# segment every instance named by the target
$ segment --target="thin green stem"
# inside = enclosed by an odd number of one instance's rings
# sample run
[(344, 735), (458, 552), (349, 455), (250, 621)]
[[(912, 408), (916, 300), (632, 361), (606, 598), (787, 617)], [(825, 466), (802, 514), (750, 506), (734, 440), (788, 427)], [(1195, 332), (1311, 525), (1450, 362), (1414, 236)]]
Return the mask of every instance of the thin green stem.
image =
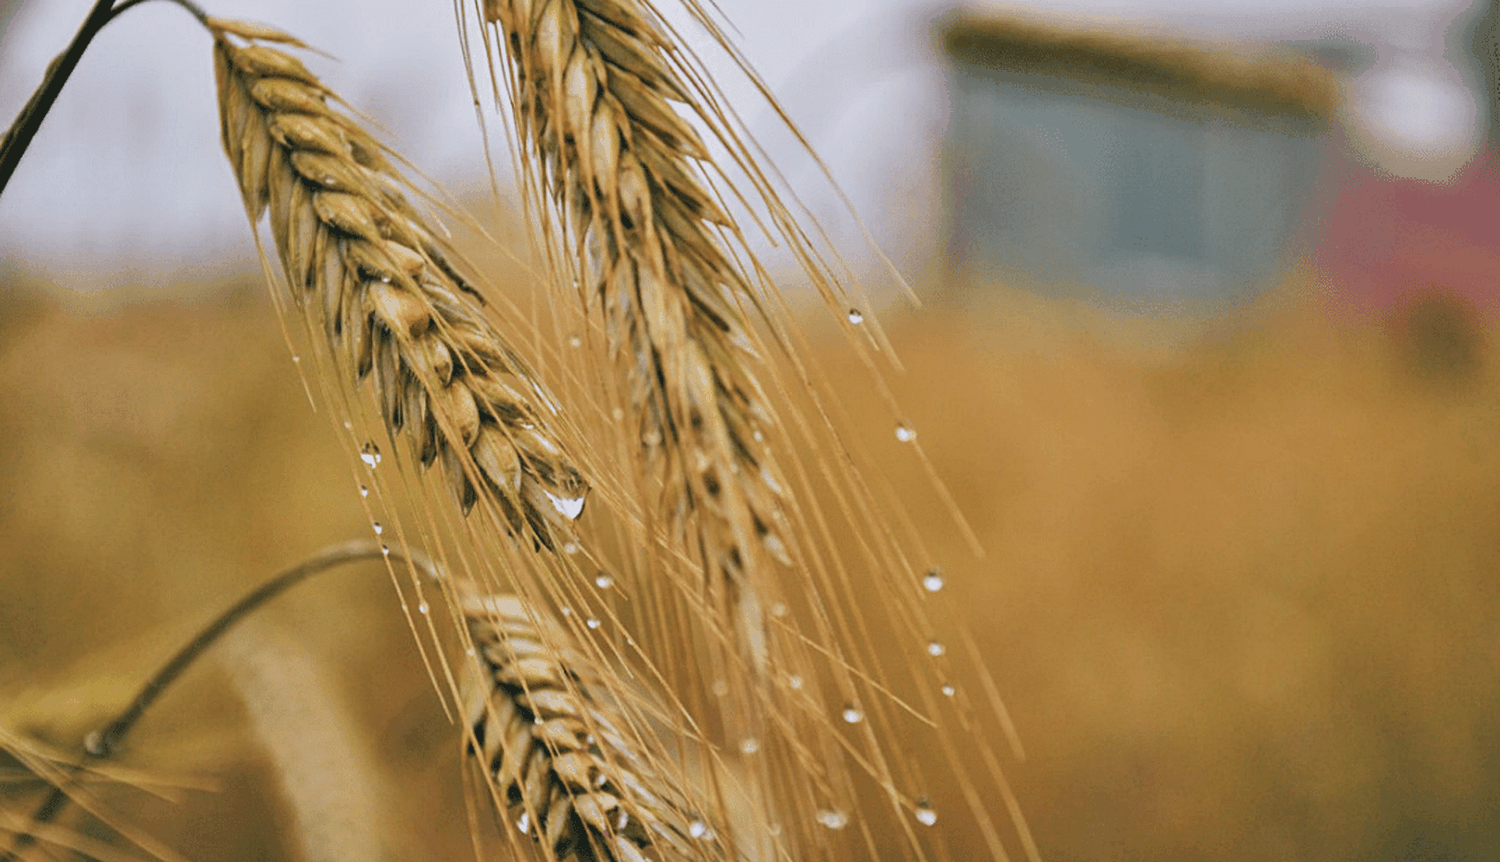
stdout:
[[(435, 580), (441, 578), (434, 564), (420, 553), (405, 554), (368, 540), (358, 540), (330, 547), (278, 574), (245, 596), (214, 619), (146, 681), (128, 707), (108, 725), (87, 736), (81, 761), (69, 768), (69, 778), (94, 761), (109, 758), (124, 737), (163, 693), (211, 646), (245, 617), (289, 589), (315, 575), (343, 564), (380, 558), (409, 562)], [(34, 829), (55, 819), (71, 801), (68, 778), (58, 783), (32, 815), (29, 828), (15, 836), (9, 850), (0, 858), (0, 862), (14, 862), (23, 850), (35, 843)]]

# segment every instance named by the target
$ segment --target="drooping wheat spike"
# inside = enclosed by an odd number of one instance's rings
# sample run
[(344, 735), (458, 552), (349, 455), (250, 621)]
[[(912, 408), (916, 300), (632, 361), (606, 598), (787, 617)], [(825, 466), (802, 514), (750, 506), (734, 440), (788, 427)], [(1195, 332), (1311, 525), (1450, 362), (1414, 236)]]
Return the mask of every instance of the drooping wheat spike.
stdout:
[(508, 812), (510, 824), (542, 845), (552, 858), (627, 862), (685, 860), (725, 860), (733, 858), (719, 839), (721, 831), (693, 809), (622, 726), (621, 719), (601, 697), (604, 670), (567, 645), (566, 635), (557, 627), (540, 627), (521, 600), (511, 596), (487, 596), (472, 590), (461, 593), (459, 605), (482, 670), (481, 679), (465, 694), (466, 718), (470, 727), (469, 754), (486, 772), (487, 784)]
[(256, 25), (212, 19), (222, 138), (252, 222), (269, 210), (270, 227), (291, 295), (313, 331), (325, 333), (336, 357), (359, 381), (372, 375), (383, 421), (394, 438), (404, 432), (423, 468), (442, 460), (446, 479), (466, 514), (481, 496), (495, 500), (513, 532), (529, 527), (537, 542), (550, 548), (579, 513), (588, 487), (548, 427), (557, 410), (527, 367), (483, 315), (473, 288), (450, 262), (432, 228), (404, 194), (405, 183), (376, 140), (336, 106), (341, 101), (294, 57), (263, 42), (306, 47), (288, 35)]
[(746, 648), (758, 652), (760, 568), (793, 562), (778, 468), (765, 441), (775, 422), (757, 370), (762, 364), (742, 306), (756, 302), (751, 287), (719, 234), (737, 228), (700, 179), (696, 165), (710, 155), (697, 134), (672, 106), (693, 99), (663, 55), (669, 43), (634, 3), (610, 0), (486, 0), (485, 15), (504, 32), (513, 78), (512, 99), (518, 131), (541, 163), (546, 190), (560, 206), (577, 250), (583, 287), (602, 310), (610, 356), (624, 368), (628, 412), (651, 475), (661, 482), (660, 512), (675, 535), (698, 547), (710, 597), (732, 609)]

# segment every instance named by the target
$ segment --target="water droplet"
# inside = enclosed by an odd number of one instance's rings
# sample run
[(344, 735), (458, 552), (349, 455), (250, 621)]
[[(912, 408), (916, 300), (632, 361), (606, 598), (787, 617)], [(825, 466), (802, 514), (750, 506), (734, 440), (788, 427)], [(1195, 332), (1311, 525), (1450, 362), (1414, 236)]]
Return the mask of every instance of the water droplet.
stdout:
[(388, 545), (381, 543), (380, 550), (383, 556), (389, 557), (391, 551)]
[(377, 521), (372, 523), (372, 528), (375, 534), (379, 535), (383, 534), (384, 530), (383, 526)]
[(618, 422), (623, 420), (625, 416), (624, 410), (619, 407), (614, 407), (611, 412), (611, 416), (614, 421)]
[(905, 423), (899, 423), (895, 429), (895, 435), (897, 440), (901, 442), (909, 442), (915, 439), (917, 435), (917, 431)]
[(469, 647), (465, 649), (465, 654), (470, 657), (474, 657), (478, 654), (474, 647)]
[(608, 589), (613, 586), (614, 581), (607, 573), (601, 572), (595, 578), (595, 585), (600, 589)]
[(367, 498), (370, 493), (370, 489), (364, 485), (359, 485), (359, 492), (362, 498)]
[(352, 430), (352, 424), (350, 420), (346, 420), (342, 423), (345, 430)]
[(597, 629), (600, 625), (600, 621), (596, 618), (591, 618), (586, 619), (586, 626), (590, 629)]
[(569, 607), (565, 606), (560, 609), (561, 615), (566, 616), (571, 616), (573, 610)]
[(302, 360), (301, 356), (297, 354), (293, 354), (291, 358), (294, 364), (299, 364)]
[(864, 320), (864, 316), (862, 312), (855, 308), (851, 308), (848, 312), (848, 319), (851, 324), (858, 325), (862, 324)]
[(367, 441), (361, 448), (360, 457), (363, 462), (369, 467), (373, 469), (381, 462), (382, 456), (378, 447), (372, 442)]
[(582, 338), (576, 334), (569, 337), (568, 342), (571, 347), (578, 348), (582, 345)]
[(818, 809), (816, 816), (819, 823), (830, 830), (840, 830), (848, 825), (849, 819), (846, 813), (837, 809)]
[(915, 816), (919, 823), (927, 826), (931, 826), (935, 824), (937, 820), (937, 815), (931, 804), (930, 800), (926, 797), (922, 797), (917, 800)]
[(788, 612), (788, 608), (786, 604), (782, 602), (776, 602), (771, 606), (770, 611), (771, 616), (778, 618), (784, 617)]
[(943, 573), (941, 569), (937, 567), (933, 567), (926, 572), (922, 579), (922, 586), (929, 592), (936, 592), (942, 589), (945, 583)]
[(109, 753), (109, 746), (106, 740), (106, 735), (98, 730), (94, 730), (87, 735), (84, 745), (86, 752), (92, 756), (99, 757), (106, 757)]
[(758, 739), (750, 737), (743, 740), (740, 745), (740, 751), (744, 754), (749, 755), (757, 753), (760, 749), (760, 745)]
[(573, 498), (559, 497), (554, 495), (549, 492), (544, 492), (556, 510), (569, 520), (575, 520), (582, 514), (586, 500), (582, 497)]
[(417, 609), (419, 614), (425, 615), (429, 613), (430, 609), (427, 602), (424, 601), (419, 604)]
[(656, 429), (651, 429), (642, 434), (642, 440), (644, 446), (651, 447), (656, 447), (662, 443), (662, 435), (660, 431)]
[(799, 690), (803, 687), (804, 681), (800, 675), (792, 674), (787, 676), (787, 683), (790, 688), (794, 690)]
[(936, 640), (931, 640), (927, 646), (927, 651), (930, 656), (937, 657), (944, 655), (946, 651), (945, 646), (940, 642)]
[(842, 711), (842, 718), (847, 723), (856, 724), (862, 721), (864, 717), (864, 713), (852, 704), (847, 704)]
[(522, 812), (522, 814), (516, 823), (517, 829), (523, 834), (529, 834), (530, 822), (529, 813)]
[(576, 555), (579, 550), (578, 544), (573, 542), (566, 542), (562, 548), (564, 553), (568, 555)]
[(701, 838), (705, 836), (708, 830), (706, 824), (699, 820), (692, 820), (689, 825), (689, 833), (692, 838)]
[(951, 697), (955, 696), (956, 692), (956, 688), (951, 684), (945, 684), (940, 688), (941, 692), (944, 696)]
[(712, 684), (711, 689), (712, 693), (716, 696), (721, 697), (727, 696), (729, 692), (729, 687), (727, 682), (723, 680), (717, 680)]

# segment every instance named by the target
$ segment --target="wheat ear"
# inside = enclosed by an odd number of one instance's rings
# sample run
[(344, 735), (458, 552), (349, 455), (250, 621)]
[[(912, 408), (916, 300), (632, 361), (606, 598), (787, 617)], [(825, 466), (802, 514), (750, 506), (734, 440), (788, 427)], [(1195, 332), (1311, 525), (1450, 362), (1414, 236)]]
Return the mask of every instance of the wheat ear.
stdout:
[(291, 295), (313, 330), (325, 332), (335, 355), (360, 381), (372, 374), (383, 420), (393, 437), (405, 431), (423, 468), (441, 459), (446, 478), (467, 514), (482, 494), (495, 500), (514, 531), (529, 525), (538, 542), (550, 548), (582, 507), (587, 485), (547, 426), (556, 409), (526, 365), (486, 320), (473, 289), (450, 262), (434, 232), (401, 190), (407, 186), (376, 140), (333, 104), (340, 100), (293, 56), (260, 42), (306, 47), (288, 35), (256, 25), (212, 19), (223, 142), (253, 222), (266, 211)]
[(599, 694), (609, 688), (602, 675), (610, 673), (567, 645), (566, 635), (559, 627), (540, 624), (520, 599), (510, 596), (489, 596), (460, 589), (459, 606), (482, 670), (481, 679), (466, 692), (467, 716), (472, 732), (468, 751), (486, 771), (487, 783), (508, 812), (511, 823), (542, 845), (553, 859), (644, 861), (731, 859), (719, 837), (722, 833), (694, 812), (637, 741), (623, 730), (622, 720)]
[[(626, 392), (646, 459), (668, 489), (660, 503), (675, 533), (701, 542), (710, 591), (727, 589), (742, 618), (755, 616), (749, 574), (767, 558), (790, 565), (778, 472), (764, 439), (774, 421), (755, 370), (762, 364), (741, 307), (755, 297), (718, 233), (736, 227), (699, 179), (695, 165), (710, 158), (704, 144), (671, 104), (693, 102), (664, 55), (669, 43), (632, 0), (486, 0), (485, 17), (503, 28), (511, 66), (517, 128), (542, 165), (549, 193), (560, 203), (578, 249), (585, 283), (601, 304), (611, 357), (625, 365)], [(755, 636), (758, 621), (741, 619)]]

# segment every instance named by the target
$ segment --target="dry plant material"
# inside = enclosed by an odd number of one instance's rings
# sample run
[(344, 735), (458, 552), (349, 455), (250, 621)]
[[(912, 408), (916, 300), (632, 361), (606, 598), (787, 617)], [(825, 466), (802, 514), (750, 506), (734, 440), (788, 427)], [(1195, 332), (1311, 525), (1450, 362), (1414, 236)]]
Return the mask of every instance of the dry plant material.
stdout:
[(623, 366), (632, 433), (639, 439), (651, 476), (665, 488), (658, 504), (675, 536), (699, 545), (709, 594), (736, 611), (735, 619), (754, 650), (759, 631), (756, 570), (770, 561), (791, 565), (778, 471), (765, 440), (774, 422), (756, 370), (762, 364), (741, 307), (755, 298), (719, 233), (737, 228), (699, 178), (697, 164), (710, 158), (707, 148), (673, 105), (694, 102), (664, 54), (670, 44), (639, 6), (628, 0), (486, 0), (485, 17), (500, 25), (508, 44), (517, 127), (543, 167), (547, 191), (559, 203), (577, 248), (588, 302), (600, 304), (611, 358)]
[(460, 606), (483, 676), (466, 695), (466, 717), (472, 732), (468, 752), (485, 771), (487, 783), (514, 827), (540, 843), (552, 859), (643, 861), (731, 859), (718, 837), (720, 832), (691, 810), (682, 795), (653, 764), (657, 762), (623, 728), (621, 717), (602, 698), (609, 672), (567, 646), (566, 634), (556, 626), (539, 627), (520, 598), (461, 593)]
[(288, 35), (260, 26), (212, 19), (223, 142), (253, 222), (269, 209), (270, 227), (291, 295), (313, 331), (325, 333), (337, 362), (359, 380), (372, 376), (381, 416), (393, 438), (404, 433), (423, 468), (442, 460), (446, 478), (466, 514), (482, 495), (495, 501), (515, 533), (528, 527), (539, 544), (552, 548), (581, 511), (587, 485), (548, 427), (557, 411), (529, 369), (485, 318), (474, 290), (450, 262), (436, 234), (402, 191), (409, 188), (376, 140), (336, 106), (341, 101), (294, 57), (264, 42), (306, 47)]

